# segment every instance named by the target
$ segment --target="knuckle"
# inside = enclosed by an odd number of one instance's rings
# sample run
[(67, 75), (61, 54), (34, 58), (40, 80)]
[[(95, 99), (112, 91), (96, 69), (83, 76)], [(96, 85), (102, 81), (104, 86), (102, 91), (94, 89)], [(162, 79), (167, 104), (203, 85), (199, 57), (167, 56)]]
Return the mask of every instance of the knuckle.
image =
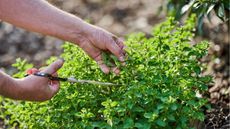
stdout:
[(101, 52), (98, 53), (93, 56), (93, 59), (98, 62), (101, 61), (101, 55), (100, 57), (101, 53)]
[(85, 49), (86, 45), (87, 46), (89, 42), (90, 41), (84, 38), (83, 39), (82, 38), (78, 44), (79, 47), (83, 49)]
[(51, 67), (52, 71), (55, 72), (59, 69), (60, 65), (59, 67), (59, 64), (55, 63), (57, 64), (53, 65), (53, 67)]
[(98, 60), (100, 61), (97, 61), (98, 66), (99, 65), (103, 65), (104, 64), (102, 60)]

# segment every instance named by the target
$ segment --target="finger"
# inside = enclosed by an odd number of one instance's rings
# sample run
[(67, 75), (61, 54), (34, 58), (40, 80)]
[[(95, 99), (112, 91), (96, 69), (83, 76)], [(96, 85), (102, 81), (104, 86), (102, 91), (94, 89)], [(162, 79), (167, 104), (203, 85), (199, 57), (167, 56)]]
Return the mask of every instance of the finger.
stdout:
[(125, 50), (126, 46), (124, 44), (124, 40), (120, 38), (118, 38), (114, 36), (112, 37), (113, 39), (116, 43), (121, 49), (122, 51), (122, 53), (125, 57), (126, 53)]
[(120, 71), (118, 67), (113, 67), (112, 69), (113, 73), (115, 73), (117, 75), (121, 74), (120, 73)]
[(49, 85), (49, 87), (53, 95), (54, 95), (59, 91), (60, 87), (60, 82), (58, 81), (51, 81)]
[[(49, 85), (50, 90), (52, 91), (53, 95), (57, 93), (59, 91), (60, 87), (60, 82), (55, 80), (50, 80)], [(58, 76), (57, 72), (56, 72), (52, 74), (52, 76), (57, 77)]]
[(96, 61), (103, 72), (107, 74), (107, 72), (108, 74), (110, 70), (108, 66), (105, 65), (102, 59), (101, 51), (97, 48), (92, 45), (91, 44), (89, 41), (85, 40), (80, 47), (92, 58)]
[(56, 72), (57, 72), (57, 70), (61, 68), (64, 62), (64, 60), (63, 59), (59, 59), (57, 60), (51, 64), (46, 68), (43, 70), (42, 71), (42, 72), (52, 74)]
[(117, 67), (116, 66), (114, 61), (112, 59), (110, 62), (111, 67), (112, 67), (110, 71), (116, 74), (117, 75), (119, 75), (120, 71), (121, 70)]
[(117, 36), (112, 36), (113, 39), (122, 50), (124, 46), (123, 40), (120, 38), (115, 37)]
[(52, 74), (52, 76), (57, 77), (58, 77), (58, 73), (56, 72)]
[(97, 63), (102, 71), (107, 74), (110, 72), (110, 68), (106, 65), (105, 66), (103, 59), (102, 61), (102, 56), (100, 53), (99, 55), (94, 58), (94, 59)]
[(25, 72), (29, 75), (39, 72), (40, 71), (36, 68), (32, 68), (30, 69), (29, 69)]
[[(125, 48), (127, 48), (124, 44), (124, 42), (120, 37), (117, 41), (117, 42), (119, 45), (119, 47), (121, 47), (124, 58), (128, 55), (127, 54), (125, 50)], [(127, 64), (124, 62), (122, 62), (122, 66), (125, 66)]]
[(118, 47), (119, 46), (121, 48), (124, 56), (126, 55), (126, 50), (125, 52), (126, 45), (125, 47), (124, 40), (120, 38), (117, 40)]
[(107, 42), (107, 47), (111, 53), (115, 55), (119, 60), (119, 61), (124, 62), (125, 61), (123, 53), (121, 48), (113, 41), (112, 42), (108, 44)]

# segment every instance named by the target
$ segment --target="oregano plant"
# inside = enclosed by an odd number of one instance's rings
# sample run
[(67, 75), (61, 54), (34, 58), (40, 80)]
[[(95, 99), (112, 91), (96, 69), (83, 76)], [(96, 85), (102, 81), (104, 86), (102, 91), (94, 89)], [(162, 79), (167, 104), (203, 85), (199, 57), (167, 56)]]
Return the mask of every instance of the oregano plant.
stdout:
[[(61, 84), (61, 88), (57, 95), (49, 101), (40, 103), (36, 102), (15, 101), (5, 98), (2, 100), (3, 116), (9, 116), (11, 122), (18, 121), (21, 128), (34, 128), (45, 129), (50, 128), (91, 129), (95, 128), (114, 129), (130, 129), (135, 128), (139, 129), (164, 128), (183, 129), (190, 128), (189, 122), (192, 120), (204, 120), (203, 108), (207, 103), (207, 99), (196, 95), (198, 93), (202, 94), (207, 90), (207, 86), (213, 78), (210, 76), (202, 76), (200, 72), (204, 69), (197, 59), (201, 58), (207, 53), (208, 43), (204, 41), (191, 46), (190, 41), (193, 36), (194, 22), (195, 16), (191, 16), (182, 27), (171, 18), (154, 28), (151, 38), (146, 38), (143, 33), (134, 34), (128, 35), (125, 43), (127, 46), (127, 52), (126, 67), (121, 67), (121, 72), (119, 77), (112, 73), (106, 75), (99, 69), (97, 64), (91, 59), (79, 48), (69, 43), (63, 44), (64, 52), (61, 57), (65, 59), (65, 63), (59, 72), (59, 76), (64, 77), (68, 77), (72, 76), (79, 79), (95, 80), (105, 82), (120, 84), (116, 86), (108, 86), (87, 84), (83, 84), (63, 82)], [(19, 69), (19, 73), (15, 74), (15, 77), (23, 77), (26, 68), (33, 67), (18, 59), (15, 65)], [(116, 58), (108, 54), (104, 53), (104, 60), (108, 65), (111, 60), (119, 64)], [(49, 64), (56, 58), (52, 58), (47, 62)]]

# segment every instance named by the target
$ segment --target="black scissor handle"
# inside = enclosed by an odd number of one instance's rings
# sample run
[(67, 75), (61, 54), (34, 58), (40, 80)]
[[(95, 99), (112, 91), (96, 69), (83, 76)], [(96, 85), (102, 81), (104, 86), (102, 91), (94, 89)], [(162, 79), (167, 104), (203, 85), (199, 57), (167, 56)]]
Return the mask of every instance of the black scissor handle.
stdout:
[(41, 77), (45, 77), (51, 80), (62, 81), (67, 81), (68, 79), (67, 78), (55, 77), (50, 74), (46, 73), (38, 72), (33, 74), (31, 75), (33, 75)]

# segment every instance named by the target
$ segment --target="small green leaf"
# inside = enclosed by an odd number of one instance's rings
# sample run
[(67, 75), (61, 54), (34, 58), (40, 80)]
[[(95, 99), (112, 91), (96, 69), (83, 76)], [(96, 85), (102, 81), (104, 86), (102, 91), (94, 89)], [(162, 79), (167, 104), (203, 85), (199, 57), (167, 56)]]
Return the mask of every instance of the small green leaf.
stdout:
[(184, 47), (183, 50), (184, 51), (190, 51), (192, 49), (188, 47)]
[(180, 121), (180, 122), (184, 124), (185, 123), (189, 120), (185, 117), (183, 116), (181, 116)]
[(158, 104), (157, 106), (157, 110), (160, 110), (164, 108), (164, 105), (162, 104)]
[(164, 45), (163, 48), (165, 50), (170, 50), (170, 47), (168, 45)]
[(114, 107), (118, 105), (118, 102), (114, 101), (111, 103), (111, 107)]
[(197, 20), (198, 24), (197, 26), (198, 30), (198, 33), (201, 35), (203, 35), (203, 21), (204, 15), (200, 15), (198, 18), (198, 22)]
[(211, 10), (214, 8), (215, 4), (211, 4), (208, 8), (208, 9), (206, 13), (206, 15), (210, 14)]
[(196, 118), (199, 120), (204, 121), (205, 117), (205, 115), (203, 113), (199, 112), (196, 113)]
[(159, 119), (156, 121), (157, 125), (158, 125), (162, 127), (165, 127), (166, 126), (166, 122), (160, 119)]
[(124, 122), (124, 124), (123, 128), (132, 128), (134, 126), (134, 122), (133, 119), (130, 118), (126, 118)]
[(160, 100), (163, 102), (165, 102), (169, 99), (166, 97), (160, 97)]
[(107, 101), (103, 102), (101, 104), (106, 107), (108, 106), (108, 105)]
[(142, 112), (146, 111), (142, 108), (138, 106), (136, 107), (134, 107), (133, 110), (135, 112)]
[(168, 116), (168, 119), (172, 121), (176, 121), (175, 117), (171, 114)]
[(178, 107), (177, 104), (173, 104), (171, 107), (171, 110), (175, 111)]
[(143, 128), (143, 124), (141, 123), (135, 123), (135, 127), (139, 128), (137, 129)]
[(111, 127), (113, 126), (113, 122), (112, 119), (108, 119), (107, 122)]
[(195, 72), (198, 76), (201, 72), (201, 68), (199, 66), (195, 66), (194, 69)]
[(187, 104), (192, 105), (190, 106), (195, 106), (196, 102), (193, 100), (189, 100), (188, 102), (187, 100)]
[(223, 21), (225, 20), (225, 15), (224, 4), (222, 3), (218, 6), (218, 10), (216, 10), (216, 13), (219, 18)]
[(151, 127), (151, 123), (147, 122), (149, 121), (145, 119), (141, 119), (137, 121), (134, 126), (135, 127), (139, 129), (150, 129)]
[(146, 113), (145, 112), (144, 117), (149, 119), (150, 118), (152, 117), (152, 113)]
[(200, 80), (205, 83), (208, 83), (212, 81), (213, 77), (211, 76), (204, 76), (206, 77), (201, 77)]

